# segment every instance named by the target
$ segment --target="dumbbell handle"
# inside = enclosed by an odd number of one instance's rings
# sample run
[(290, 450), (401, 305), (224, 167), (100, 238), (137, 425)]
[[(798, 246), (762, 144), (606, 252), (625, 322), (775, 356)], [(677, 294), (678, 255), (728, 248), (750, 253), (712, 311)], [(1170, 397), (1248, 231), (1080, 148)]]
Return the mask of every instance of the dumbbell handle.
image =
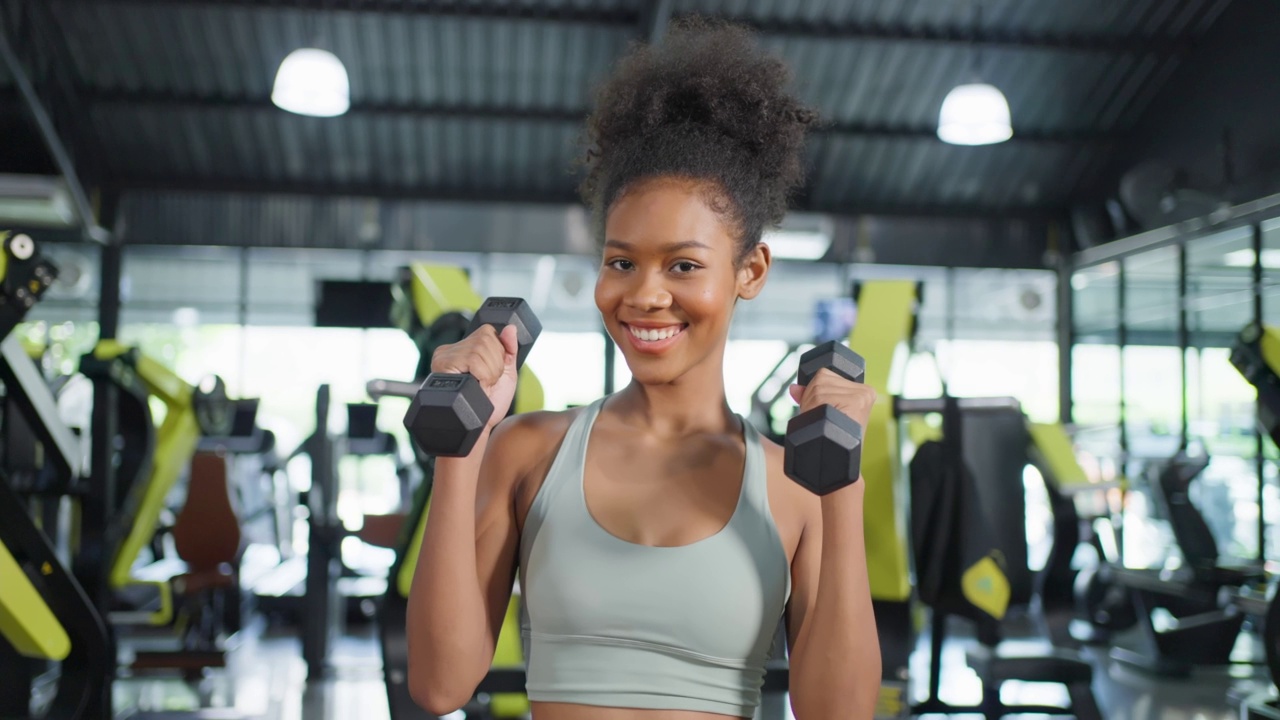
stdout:
[(366, 392), (374, 401), (383, 397), (397, 397), (410, 399), (415, 396), (420, 386), (414, 383), (401, 381), (382, 379), (376, 379), (368, 382), (366, 386)]

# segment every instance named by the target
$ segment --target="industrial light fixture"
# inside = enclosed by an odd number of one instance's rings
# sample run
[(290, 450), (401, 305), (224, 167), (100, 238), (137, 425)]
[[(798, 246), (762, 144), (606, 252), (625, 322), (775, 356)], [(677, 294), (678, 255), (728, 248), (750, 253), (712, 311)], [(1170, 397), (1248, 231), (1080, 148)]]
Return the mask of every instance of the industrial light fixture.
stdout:
[(60, 178), (49, 176), (0, 174), (0, 225), (10, 224), (27, 226), (67, 228), (76, 227), (77, 220), (70, 193), (65, 182)]
[[(1231, 267), (1254, 267), (1256, 255), (1252, 249), (1242, 249), (1226, 253), (1224, 257), (1224, 265)], [(1267, 269), (1280, 269), (1280, 249), (1264, 248), (1261, 253), (1261, 265)]]
[(276, 76), (272, 93), (272, 102), (281, 109), (298, 114), (319, 117), (330, 117), (342, 115), (350, 108), (349, 80), (345, 65), (331, 52), (315, 48), (302, 48), (293, 51), (282, 61)]
[(1006, 141), (1012, 136), (1011, 117), (1008, 102), (1000, 90), (993, 85), (977, 82), (959, 85), (950, 91), (943, 102), (939, 117), (937, 136), (945, 142), (958, 145), (985, 145)]
[(982, 63), (980, 35), (982, 24), (982, 0), (974, 0), (972, 67), (973, 80), (953, 88), (944, 99), (939, 115), (937, 134), (942, 141), (952, 144), (973, 146), (1000, 143), (1012, 138), (1011, 113), (1007, 100), (1001, 91), (993, 85), (979, 80)]
[(825, 256), (831, 244), (831, 235), (818, 231), (790, 230), (773, 230), (764, 233), (762, 240), (769, 248), (773, 257), (782, 259), (805, 260), (818, 260)]

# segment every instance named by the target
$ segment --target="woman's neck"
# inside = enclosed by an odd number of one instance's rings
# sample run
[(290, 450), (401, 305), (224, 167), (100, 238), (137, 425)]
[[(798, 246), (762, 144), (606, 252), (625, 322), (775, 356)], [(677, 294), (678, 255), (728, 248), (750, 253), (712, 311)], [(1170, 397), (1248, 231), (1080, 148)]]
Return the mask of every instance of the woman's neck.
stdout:
[(737, 432), (739, 421), (727, 403), (721, 368), (715, 374), (698, 368), (670, 383), (656, 384), (643, 384), (633, 379), (628, 386), (616, 394), (610, 404), (610, 410), (628, 424), (633, 424), (661, 437), (677, 437), (697, 433)]

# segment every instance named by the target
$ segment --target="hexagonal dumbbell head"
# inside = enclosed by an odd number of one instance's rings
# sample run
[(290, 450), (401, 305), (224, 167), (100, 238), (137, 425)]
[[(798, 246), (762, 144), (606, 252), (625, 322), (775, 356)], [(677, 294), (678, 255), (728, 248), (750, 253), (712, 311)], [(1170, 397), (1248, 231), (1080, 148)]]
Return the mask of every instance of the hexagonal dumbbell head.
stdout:
[(493, 325), (499, 333), (507, 325), (515, 325), (517, 329), (517, 366), (522, 367), (528, 353), (541, 331), (541, 325), (527, 302), (523, 298), (501, 297), (492, 297), (485, 300), (473, 317), (468, 334), (486, 324)]
[(798, 415), (789, 421), (784, 441), (784, 470), (787, 476), (818, 495), (824, 495), (856, 482), (860, 472), (862, 441), (862, 428), (846, 415), (829, 405), (823, 405)]
[(430, 374), (412, 400), (403, 424), (424, 452), (431, 455), (449, 457), (463, 457), (470, 453), (493, 412), (493, 407), (479, 381), (467, 374)]
[(865, 362), (861, 356), (838, 341), (829, 341), (814, 347), (802, 355), (800, 360), (797, 381), (801, 386), (807, 386), (817, 372), (822, 369), (829, 369), (854, 382), (863, 382), (865, 373)]

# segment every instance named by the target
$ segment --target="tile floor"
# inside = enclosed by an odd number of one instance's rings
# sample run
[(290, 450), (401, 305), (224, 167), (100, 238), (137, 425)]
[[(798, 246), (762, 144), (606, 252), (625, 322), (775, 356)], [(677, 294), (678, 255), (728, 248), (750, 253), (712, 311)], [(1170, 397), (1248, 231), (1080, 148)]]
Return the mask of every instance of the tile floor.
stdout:
[[(167, 716), (155, 713), (206, 708), (199, 716), (209, 720), (251, 718), (265, 720), (382, 720), (388, 716), (378, 645), (371, 627), (352, 630), (335, 646), (333, 678), (308, 684), (298, 640), (285, 630), (263, 630), (260, 624), (243, 633), (225, 671), (213, 673), (194, 686), (177, 679), (149, 678), (122, 679), (116, 687), (116, 704), (123, 717), (154, 720)], [(1239, 698), (1266, 689), (1260, 668), (1242, 664), (1229, 671), (1203, 672), (1184, 680), (1153, 678), (1111, 661), (1103, 650), (1087, 652), (1096, 667), (1095, 691), (1107, 720), (1224, 720), (1240, 718)], [(969, 640), (959, 638), (949, 640), (944, 650), (941, 699), (955, 704), (975, 702), (981, 693), (976, 678), (964, 663), (964, 649)], [(1065, 692), (1058, 686), (1008, 683), (1004, 698), (1010, 702), (1065, 702)], [(926, 636), (911, 663), (916, 697), (924, 694), (928, 664)], [(1256, 652), (1256, 643), (1241, 642), (1240, 654)]]

